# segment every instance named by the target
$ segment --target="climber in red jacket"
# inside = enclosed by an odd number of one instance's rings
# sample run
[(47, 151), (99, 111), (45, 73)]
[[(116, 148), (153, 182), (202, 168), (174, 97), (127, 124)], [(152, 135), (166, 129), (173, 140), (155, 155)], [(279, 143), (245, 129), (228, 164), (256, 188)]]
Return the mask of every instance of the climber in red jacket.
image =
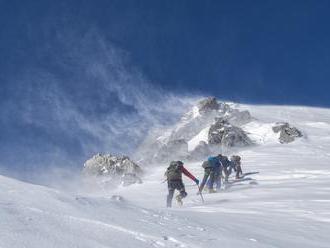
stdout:
[(167, 177), (168, 187), (169, 193), (167, 197), (167, 207), (171, 207), (174, 193), (175, 190), (177, 190), (181, 193), (175, 197), (179, 205), (182, 205), (182, 199), (187, 196), (187, 192), (185, 191), (185, 187), (182, 180), (182, 173), (191, 179), (198, 185), (199, 185), (199, 180), (195, 177), (183, 166), (183, 162), (179, 161), (172, 161), (167, 169), (165, 173), (166, 179)]

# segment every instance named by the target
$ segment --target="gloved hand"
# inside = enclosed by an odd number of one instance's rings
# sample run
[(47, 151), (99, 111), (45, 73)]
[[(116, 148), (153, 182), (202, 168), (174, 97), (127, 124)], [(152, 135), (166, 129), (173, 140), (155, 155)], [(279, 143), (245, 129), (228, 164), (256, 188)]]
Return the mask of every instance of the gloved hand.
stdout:
[(195, 182), (198, 186), (199, 185), (199, 181), (196, 177)]

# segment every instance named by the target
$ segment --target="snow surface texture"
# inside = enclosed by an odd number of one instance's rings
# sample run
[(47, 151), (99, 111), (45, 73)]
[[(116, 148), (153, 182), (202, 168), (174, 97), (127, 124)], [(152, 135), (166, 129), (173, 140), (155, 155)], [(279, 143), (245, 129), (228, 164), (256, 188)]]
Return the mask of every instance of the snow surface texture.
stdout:
[[(330, 109), (299, 107), (241, 105), (240, 109), (249, 111), (256, 120), (243, 126), (244, 130), (249, 133), (249, 137), (260, 145), (248, 147), (238, 153), (242, 158), (243, 172), (260, 172), (255, 174), (247, 175), (243, 181), (231, 183), (227, 189), (215, 194), (204, 194), (205, 204), (201, 203), (200, 197), (196, 194), (197, 188), (190, 179), (184, 178), (188, 195), (184, 200), (184, 207), (178, 207), (174, 202), (172, 210), (164, 208), (168, 188), (165, 183), (161, 183), (166, 164), (156, 167), (149, 176), (144, 178), (144, 183), (125, 187), (120, 187), (112, 191), (100, 191), (96, 194), (80, 192), (71, 193), (26, 183), (0, 176), (0, 248), (77, 247), (81, 248), (128, 247), (254, 247), (330, 247), (330, 169), (329, 165), (330, 153)], [(301, 138), (290, 144), (279, 144), (277, 134), (271, 132), (272, 124), (278, 121), (288, 122), (303, 132), (305, 138)], [(201, 162), (185, 164), (186, 168), (201, 179), (202, 176)], [(188, 145), (193, 146), (198, 141), (191, 141)]]

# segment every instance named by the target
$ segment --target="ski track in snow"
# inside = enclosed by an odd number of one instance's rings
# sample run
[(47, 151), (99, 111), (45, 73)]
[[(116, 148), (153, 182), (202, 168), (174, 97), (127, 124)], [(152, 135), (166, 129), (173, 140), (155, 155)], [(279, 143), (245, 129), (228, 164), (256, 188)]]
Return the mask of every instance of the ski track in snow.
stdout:
[[(243, 172), (258, 172), (246, 176), (244, 180), (233, 182), (224, 190), (215, 194), (204, 194), (205, 204), (201, 203), (200, 196), (196, 195), (197, 187), (189, 179), (184, 179), (188, 196), (184, 201), (184, 207), (178, 207), (173, 201), (173, 209), (164, 208), (167, 191), (166, 183), (161, 183), (166, 165), (157, 166), (141, 185), (134, 185), (126, 188), (120, 187), (111, 192), (100, 192), (96, 195), (92, 194), (63, 192), (45, 187), (26, 183), (0, 176), (0, 248), (73, 247), (77, 248), (132, 247), (281, 247), (325, 247), (329, 247), (330, 239), (330, 169), (329, 164), (330, 152), (330, 110), (317, 108), (272, 106), (261, 106), (241, 105), (241, 109), (248, 109), (257, 120), (244, 126), (245, 130), (249, 132), (261, 145), (241, 150)], [(277, 142), (277, 136), (269, 134), (270, 124), (278, 121), (287, 121), (295, 125), (305, 133), (305, 137), (287, 145), (282, 145)], [(187, 169), (200, 178), (203, 174), (200, 162), (186, 164)], [(111, 195), (120, 195), (125, 200), (111, 199)], [(197, 139), (191, 145), (197, 144)]]

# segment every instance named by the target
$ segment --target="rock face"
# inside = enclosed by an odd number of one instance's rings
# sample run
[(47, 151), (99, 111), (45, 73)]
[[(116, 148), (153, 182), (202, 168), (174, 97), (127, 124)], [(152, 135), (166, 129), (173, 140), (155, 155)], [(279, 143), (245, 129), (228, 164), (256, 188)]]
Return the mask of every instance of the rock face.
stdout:
[(288, 143), (293, 142), (296, 138), (301, 137), (303, 136), (301, 132), (296, 128), (289, 125), (289, 123), (283, 122), (277, 122), (273, 128), (272, 128), (275, 133), (279, 133), (280, 131), (280, 135), (279, 139), (280, 143)]
[(208, 135), (208, 140), (209, 144), (214, 145), (220, 145), (228, 147), (238, 146), (242, 147), (243, 146), (247, 146), (252, 144), (252, 142), (241, 128), (232, 125), (226, 120), (221, 118), (217, 118), (215, 123), (210, 127)]
[(83, 172), (85, 175), (100, 176), (106, 176), (110, 177), (114, 179), (119, 179), (123, 177), (128, 174), (138, 176), (142, 174), (142, 169), (135, 163), (126, 156), (115, 156), (108, 154), (104, 155), (100, 154), (97, 154), (85, 162)]
[(201, 114), (204, 113), (209, 112), (213, 110), (217, 110), (216, 111), (220, 109), (220, 105), (217, 101), (215, 97), (208, 97), (208, 98), (201, 100), (198, 104), (198, 109)]
[(222, 102), (218, 102), (215, 97), (209, 97), (198, 102), (196, 106), (193, 107), (192, 111), (190, 111), (184, 115), (179, 122), (172, 131), (168, 139), (169, 140), (185, 139), (187, 142), (199, 133), (203, 129), (211, 126), (214, 122), (215, 118), (221, 118), (228, 121), (231, 125), (239, 126), (249, 122), (253, 119), (248, 111), (241, 111), (237, 109), (233, 108), (228, 104)]
[[(176, 124), (164, 130), (160, 130), (159, 135), (151, 138), (151, 135), (146, 138), (145, 142), (139, 147), (138, 151), (135, 155), (137, 160), (147, 164), (163, 162), (168, 162), (172, 160), (200, 159), (219, 151), (222, 147), (246, 146), (252, 144), (251, 141), (240, 127), (240, 126), (250, 122), (252, 118), (249, 112), (236, 109), (233, 104), (229, 104), (217, 101), (216, 97), (208, 97), (200, 101), (187, 112), (181, 118)], [(220, 119), (225, 122), (221, 124), (217, 120)]]

